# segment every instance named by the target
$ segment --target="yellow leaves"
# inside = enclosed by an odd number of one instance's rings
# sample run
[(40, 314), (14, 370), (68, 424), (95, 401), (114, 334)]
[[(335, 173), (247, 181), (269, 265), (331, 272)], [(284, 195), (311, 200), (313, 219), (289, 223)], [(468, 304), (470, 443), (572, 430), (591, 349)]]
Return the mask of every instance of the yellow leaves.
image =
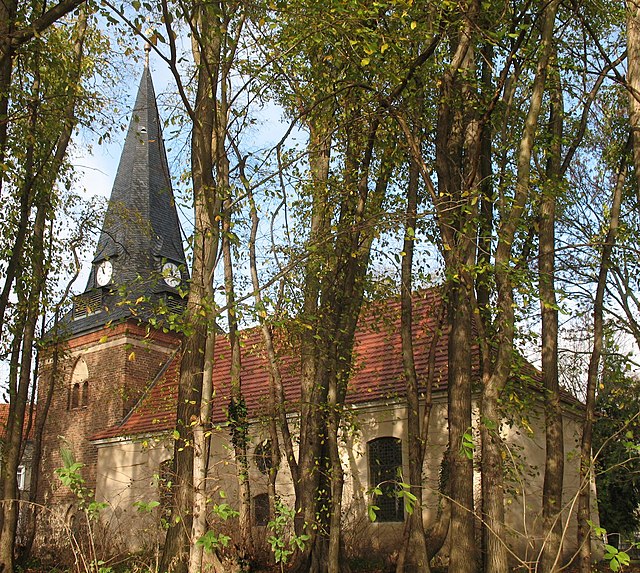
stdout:
[(361, 61), (361, 65), (363, 66), (367, 66), (370, 62), (370, 58), (366, 57), (368, 58), (363, 58)]
[(135, 351), (132, 351), (128, 356), (128, 360), (131, 361), (135, 361), (136, 358)]
[(99, 343), (102, 343), (100, 344), (107, 342), (108, 338), (108, 337), (106, 334), (99, 339)]
[(388, 43), (383, 43), (380, 49), (381, 54), (385, 54), (383, 53), (390, 47)]
[(417, 23), (416, 21), (412, 21), (410, 25), (411, 30), (413, 30), (417, 27)]

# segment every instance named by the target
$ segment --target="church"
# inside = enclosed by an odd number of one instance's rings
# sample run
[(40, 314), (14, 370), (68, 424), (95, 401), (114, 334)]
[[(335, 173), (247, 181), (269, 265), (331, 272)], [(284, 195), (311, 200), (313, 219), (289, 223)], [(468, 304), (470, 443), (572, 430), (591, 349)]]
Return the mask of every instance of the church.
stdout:
[[(52, 347), (43, 367), (38, 388), (38, 416), (48, 403), (38, 500), (46, 509), (44, 518), (64, 525), (56, 531), (68, 531), (77, 511), (77, 500), (54, 473), (63, 464), (61, 449), (70, 449), (81, 464), (86, 487), (106, 506), (100, 517), (100, 540), (114, 551), (151, 550), (161, 540), (163, 511), (171, 475), (181, 343), (181, 336), (162, 326), (163, 317), (182, 312), (189, 276), (151, 75), (147, 64), (142, 75), (120, 162), (85, 290), (76, 297), (64, 324), (65, 343)], [(342, 456), (345, 471), (344, 510), (345, 542), (349, 551), (390, 553), (399, 545), (406, 513), (402, 502), (392, 497), (377, 500), (377, 520), (369, 520), (373, 486), (408, 471), (406, 415), (399, 321), (399, 302), (391, 300), (364, 309), (356, 334), (354, 371), (347, 396), (350, 431), (344, 433)], [(533, 404), (526, 418), (505, 425), (503, 432), (510, 447), (512, 471), (507, 517), (513, 549), (523, 561), (534, 559), (540, 540), (541, 499), (545, 445), (541, 393), (527, 389)], [(431, 524), (440, 517), (439, 473), (447, 442), (447, 339), (438, 322), (440, 300), (436, 289), (416, 294), (413, 329), (417, 371), (422, 384), (426, 385), (430, 364), (434, 365), (433, 408), (423, 475), (425, 524)], [(257, 539), (265, 539), (270, 510), (268, 491), (269, 413), (265, 405), (270, 380), (259, 330), (249, 329), (242, 333), (242, 384), (250, 420), (249, 464), (253, 522)], [(237, 490), (235, 463), (226, 421), (229, 392), (230, 354), (226, 337), (220, 335), (215, 349), (213, 422), (217, 424), (210, 452), (210, 485), (213, 498), (224, 497), (233, 507)], [(565, 402), (565, 500), (577, 492), (581, 405), (566, 395)], [(287, 404), (294, 429), (300, 391), (294, 350), (281, 355)], [(275, 487), (284, 504), (293, 500), (292, 482), (283, 462)], [(564, 516), (573, 531), (575, 520), (569, 503)], [(470, 350), (478, 369), (478, 348)]]

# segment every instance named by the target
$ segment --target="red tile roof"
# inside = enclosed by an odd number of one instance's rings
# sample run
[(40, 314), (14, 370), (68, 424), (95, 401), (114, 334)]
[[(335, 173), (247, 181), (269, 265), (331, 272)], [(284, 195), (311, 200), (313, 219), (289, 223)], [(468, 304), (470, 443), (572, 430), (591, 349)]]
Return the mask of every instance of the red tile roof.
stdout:
[[(359, 321), (355, 342), (353, 374), (348, 386), (347, 402), (354, 404), (394, 399), (403, 394), (404, 384), (400, 328), (400, 304), (397, 300), (368, 304)], [(180, 356), (176, 354), (170, 360), (139, 403), (120, 425), (108, 429), (93, 436), (94, 440), (114, 437), (156, 433), (173, 429), (176, 421), (177, 386), (179, 374)], [(427, 381), (430, 348), (435, 332), (441, 330), (435, 349), (434, 391), (445, 389), (448, 371), (447, 351), (448, 345), (447, 332), (438, 326), (438, 310), (442, 302), (436, 290), (421, 292), (414, 301), (413, 337), (415, 361), (420, 385), (424, 388)], [(267, 413), (268, 403), (269, 373), (259, 327), (242, 332), (242, 389), (250, 417), (255, 418)], [(227, 337), (219, 336), (216, 342), (214, 376), (215, 394), (213, 412), (214, 422), (226, 421), (226, 412), (229, 401), (229, 384), (230, 354)], [(287, 403), (292, 411), (300, 400), (299, 357), (293, 352), (287, 352), (280, 348), (280, 364)], [(478, 363), (478, 348), (471, 348), (474, 364)]]
[[(23, 428), (23, 440), (33, 440), (35, 433), (36, 415), (35, 409), (31, 418), (31, 423), (29, 426), (29, 411), (27, 407)], [(9, 404), (0, 404), (0, 441), (5, 438), (9, 414)], [(26, 433), (28, 429), (28, 436)]]

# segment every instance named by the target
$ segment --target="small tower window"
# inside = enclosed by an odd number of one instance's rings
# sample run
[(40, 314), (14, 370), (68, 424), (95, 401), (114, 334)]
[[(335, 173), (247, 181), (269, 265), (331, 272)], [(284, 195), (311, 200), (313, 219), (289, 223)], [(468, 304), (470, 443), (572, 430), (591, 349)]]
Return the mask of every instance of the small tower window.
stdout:
[(75, 409), (88, 406), (89, 400), (89, 374), (86, 362), (82, 357), (76, 363), (71, 376), (69, 391), (69, 409)]
[(87, 406), (89, 402), (89, 383), (86, 379), (83, 383), (82, 388), (82, 406)]
[(75, 409), (79, 407), (79, 396), (80, 390), (79, 385), (80, 384), (76, 383), (72, 385), (71, 398), (71, 409)]

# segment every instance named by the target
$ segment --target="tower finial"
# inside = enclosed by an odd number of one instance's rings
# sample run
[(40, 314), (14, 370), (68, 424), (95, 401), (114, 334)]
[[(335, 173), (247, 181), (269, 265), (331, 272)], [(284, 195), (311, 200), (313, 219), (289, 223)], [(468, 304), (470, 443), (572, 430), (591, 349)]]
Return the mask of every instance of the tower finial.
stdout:
[(147, 41), (144, 46), (145, 56), (145, 67), (148, 68), (149, 66), (149, 57), (151, 49), (151, 45), (149, 41)]

